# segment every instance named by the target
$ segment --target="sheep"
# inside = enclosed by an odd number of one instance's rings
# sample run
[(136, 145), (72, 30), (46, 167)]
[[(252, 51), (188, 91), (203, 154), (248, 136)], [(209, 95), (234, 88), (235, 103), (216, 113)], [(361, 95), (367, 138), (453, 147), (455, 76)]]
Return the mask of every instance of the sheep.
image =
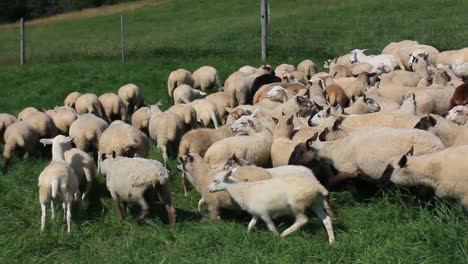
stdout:
[(95, 94), (87, 93), (82, 95), (76, 100), (75, 104), (75, 108), (77, 112), (78, 115), (89, 113), (93, 114), (100, 118), (104, 118), (104, 116), (102, 106), (98, 98)]
[(18, 113), (17, 118), (20, 121), (24, 121), (24, 117), (25, 118), (30, 115), (34, 113), (40, 112), (39, 111), (39, 110), (33, 107), (28, 107), (22, 110)]
[(222, 124), (225, 124), (225, 119), (228, 114), (228, 113), (227, 109), (233, 107), (233, 105), (231, 105), (231, 98), (224, 92), (216, 92), (218, 93), (213, 93), (205, 97), (205, 99), (216, 105), (217, 111)]
[(88, 153), (76, 148), (72, 148), (65, 151), (64, 156), (65, 160), (69, 163), (70, 166), (74, 171), (79, 181), (80, 185), (83, 185), (86, 181), (86, 188), (82, 195), (81, 199), (85, 199), (91, 190), (96, 174), (96, 168), (95, 164), (93, 160)]
[(283, 78), (287, 78), (288, 79), (288, 83), (293, 83), (298, 82), (304, 84), (309, 80), (306, 76), (304, 72), (300, 71), (293, 71), (293, 72), (283, 75)]
[(157, 109), (156, 112), (160, 112), (159, 108), (162, 104), (163, 103), (159, 102), (154, 105), (145, 106), (140, 108), (132, 114), (131, 120), (132, 126), (133, 126), (139, 129), (143, 132), (148, 135), (148, 127), (150, 118), (150, 114), (151, 110), (149, 109)]
[(414, 127), (415, 128), (429, 131), (439, 137), (445, 145), (445, 146), (449, 147), (463, 145), (468, 145), (468, 128), (458, 125), (444, 118), (437, 115), (427, 115), (422, 117), (419, 121)]
[(221, 88), (221, 83), (219, 79), (217, 70), (214, 68), (210, 66), (203, 66), (194, 71), (192, 75), (192, 76), (194, 80), (194, 84), (193, 88), (198, 89), (204, 92), (205, 92), (209, 91), (207, 90), (216, 86), (219, 88), (217, 89)]
[(2, 144), (6, 143), (4, 141), (4, 133), (9, 126), (14, 123), (18, 121), (16, 117), (12, 115), (4, 113), (0, 113), (0, 143)]
[(167, 109), (168, 112), (172, 112), (177, 114), (184, 121), (186, 128), (186, 130), (193, 129), (198, 127), (197, 120), (197, 114), (195, 109), (189, 104), (176, 104), (178, 105), (174, 105)]
[(177, 69), (179, 70), (172, 71), (169, 75), (167, 83), (169, 97), (173, 97), (173, 92), (175, 88), (183, 84), (190, 85), (188, 86), (193, 87), (195, 82), (190, 72), (184, 69)]
[(126, 107), (123, 101), (117, 94), (111, 93), (104, 93), (98, 97), (98, 99), (102, 106), (104, 116), (110, 124), (112, 121), (119, 120), (126, 121)]
[(305, 212), (310, 206), (323, 223), (327, 231), (330, 245), (335, 242), (331, 218), (328, 216), (323, 207), (323, 200), (328, 196), (328, 192), (315, 178), (304, 176), (277, 178), (253, 182), (240, 182), (232, 177), (229, 178), (231, 170), (229, 172), (215, 179), (209, 186), (209, 191), (212, 192), (226, 191), (234, 201), (253, 216), (248, 226), (249, 233), (256, 224), (259, 217), (267, 224), (269, 230), (275, 234), (279, 234), (271, 218), (283, 215), (293, 215), (296, 219), (295, 223), (287, 229), (281, 233), (281, 237), (285, 237), (296, 231), (308, 222), (308, 218)]
[(6, 128), (3, 137), (5, 144), (3, 150), (3, 166), (2, 170), (3, 174), (6, 174), (8, 168), (8, 164), (11, 158), (11, 153), (19, 147), (24, 150), (24, 154), (23, 158), (28, 158), (36, 149), (39, 138), (38, 132), (30, 125), (24, 121), (15, 122)]
[(382, 49), (382, 54), (392, 54), (395, 50), (406, 47), (411, 46), (417, 45), (420, 44), (416, 41), (410, 40), (401, 40), (403, 41), (396, 42), (392, 42), (385, 46), (383, 50)]
[(349, 107), (343, 109), (343, 113), (348, 115), (351, 114), (366, 114), (370, 113), (379, 112), (380, 111), (380, 107), (378, 103), (374, 100), (372, 98), (368, 98), (365, 94), (363, 97), (359, 97), (356, 99), (354, 101)]
[(341, 78), (337, 78), (333, 80), (333, 81), (341, 86), (345, 93), (350, 100), (352, 96), (362, 96), (365, 92), (369, 86), (370, 82), (370, 78), (378, 74), (374, 72), (372, 73), (363, 72), (354, 77)]
[(353, 75), (357, 75), (364, 72), (372, 72), (376, 69), (375, 68), (372, 64), (365, 62), (361, 62), (357, 63), (354, 63), (348, 66), (349, 68), (350, 66), (351, 74)]
[(405, 70), (409, 70), (411, 69), (411, 65), (409, 65), (408, 57), (411, 57), (414, 52), (416, 51), (420, 53), (424, 53), (428, 55), (427, 61), (431, 63), (432, 65), (436, 65), (436, 59), (440, 52), (435, 48), (429, 45), (417, 44), (418, 45), (413, 45), (399, 48), (390, 53), (392, 55), (397, 59), (400, 69)]
[(332, 60), (326, 60), (323, 66), (325, 69), (329, 69), (332, 68), (337, 65), (350, 65), (351, 63), (351, 53), (350, 55), (349, 53), (342, 56), (335, 58)]
[(98, 150), (99, 143), (99, 139), (104, 130), (108, 127), (107, 122), (100, 118), (92, 114), (85, 114), (79, 116), (72, 124), (70, 127), (69, 134), (73, 139), (74, 144), (77, 148), (86, 152), (92, 152)]
[(468, 61), (463, 61), (459, 59), (458, 59), (455, 61), (456, 62), (451, 64), (451, 67), (455, 75), (460, 78), (467, 80), (468, 78)]
[(450, 105), (452, 108), (457, 105), (464, 105), (468, 104), (468, 83), (465, 83), (455, 88), (453, 95), (450, 100)]
[(309, 93), (309, 99), (317, 104), (322, 105), (322, 106), (327, 104), (324, 94), (325, 84), (323, 80), (319, 78), (313, 77), (308, 81), (307, 86), (308, 84), (307, 89)]
[(329, 70), (330, 74), (333, 78), (340, 78), (347, 77), (351, 77), (353, 73), (352, 72), (350, 68), (344, 65), (337, 65), (335, 66)]
[(467, 105), (461, 106), (463, 105), (458, 105), (451, 109), (445, 118), (459, 125), (463, 125), (467, 124), (468, 116), (468, 107)]
[(248, 74), (248, 75), (253, 74), (257, 71), (257, 68), (247, 65), (240, 67), (238, 71)]
[(416, 98), (414, 93), (409, 93), (406, 97), (402, 95), (402, 98), (403, 102), (400, 108), (399, 109), (394, 111), (393, 113), (407, 114), (412, 115), (416, 115), (416, 107), (417, 103), (416, 102)]
[(255, 95), (260, 88), (267, 84), (282, 82), (282, 78), (280, 78), (272, 74), (264, 74), (255, 78), (252, 84), (250, 93), (251, 95)]
[(436, 61), (436, 65), (442, 64), (443, 65), (449, 65), (453, 64), (457, 62), (457, 60), (462, 60), (460, 61), (464, 62), (468, 61), (468, 48), (462, 48), (464, 49), (444, 51), (438, 54)]
[(210, 125), (211, 123), (214, 125), (215, 129), (218, 129), (218, 120), (220, 120), (216, 105), (211, 102), (211, 101), (204, 99), (197, 99), (190, 103), (191, 106), (195, 109), (197, 116), (197, 122), (206, 127)]
[(57, 128), (54, 123), (53, 119), (48, 115), (42, 112), (36, 111), (38, 112), (32, 112), (21, 119), (26, 122), (30, 125), (36, 130), (40, 137), (52, 137), (57, 136), (59, 132)]
[(141, 93), (140, 89), (137, 85), (130, 83), (119, 88), (118, 92), (118, 96), (122, 99), (129, 114), (132, 115), (135, 110), (143, 106), (144, 102), (143, 94)]
[(279, 86), (285, 88), (289, 97), (294, 97), (298, 92), (299, 91), (307, 88), (308, 87), (301, 85), (303, 84), (291, 84), (275, 82), (273, 83), (267, 84), (262, 86), (255, 94), (253, 98), (253, 104), (256, 104), (266, 98), (267, 98), (267, 93), (272, 89), (277, 86)]
[(466, 212), (468, 212), (468, 188), (467, 184), (468, 180), (466, 172), (468, 169), (468, 165), (465, 160), (468, 154), (468, 146), (459, 146), (444, 149), (439, 152), (416, 156), (412, 156), (412, 149), (398, 160), (389, 164), (382, 175), (382, 182), (386, 182), (390, 181), (399, 185), (411, 186), (420, 185), (431, 187), (435, 190), (435, 195), (441, 198), (456, 198), (461, 200)]
[(309, 59), (305, 59), (307, 60), (304, 60), (297, 65), (297, 71), (302, 72), (304, 73), (307, 79), (310, 79), (316, 72), (317, 74), (317, 67), (315, 63), (311, 60)]
[(46, 206), (50, 199), (51, 204), (52, 218), (54, 218), (54, 205), (53, 200), (59, 195), (63, 202), (63, 207), (67, 223), (67, 232), (70, 233), (71, 229), (71, 204), (74, 199), (78, 199), (80, 192), (78, 179), (74, 171), (64, 159), (64, 151), (65, 145), (70, 142), (72, 138), (60, 135), (50, 139), (41, 139), (40, 142), (44, 144), (52, 144), (52, 160), (46, 168), (41, 173), (38, 178), (39, 198), (42, 213), (41, 218), (41, 233), (44, 229), (46, 220)]
[(194, 89), (188, 85), (184, 84), (177, 86), (173, 92), (173, 93), (174, 104), (179, 104), (183, 103), (188, 104), (193, 101), (197, 99), (200, 99), (207, 95), (206, 94), (206, 93), (199, 90)]
[(209, 147), (204, 156), (205, 161), (213, 168), (220, 168), (229, 157), (234, 153), (238, 156), (252, 162), (258, 166), (267, 167), (271, 162), (270, 158), (271, 146), (273, 140), (271, 130), (266, 127), (267, 125), (259, 121), (257, 117), (260, 112), (257, 110), (249, 116), (243, 116), (234, 122), (230, 128), (235, 132), (246, 132), (253, 135), (234, 137), (229, 137), (216, 142)]
[(64, 106), (68, 106), (74, 108), (75, 108), (75, 105), (76, 101), (82, 94), (78, 92), (70, 92), (72, 93), (68, 94), (64, 100)]
[(277, 71), (285, 71), (290, 73), (291, 72), (295, 71), (296, 69), (294, 65), (288, 64), (281, 64), (277, 66), (274, 71), (276, 72)]
[(367, 50), (366, 49), (362, 50), (356, 49), (350, 52), (351, 56), (351, 62), (366, 62), (371, 64), (374, 68), (374, 70), (378, 68), (379, 66), (383, 65), (387, 67), (391, 70), (393, 70), (398, 67), (398, 64), (396, 58), (392, 55), (387, 54), (373, 55), (368, 56), (363, 53)]
[(379, 104), (380, 108), (381, 108), (379, 112), (389, 113), (397, 110), (400, 109), (400, 104), (390, 99), (382, 97), (377, 87), (371, 87), (369, 88), (368, 88), (365, 94), (367, 97), (371, 98)]
[(44, 112), (51, 117), (55, 126), (59, 131), (60, 134), (64, 135), (68, 135), (71, 124), (75, 121), (78, 117), (76, 113), (73, 108), (68, 109), (68, 107), (56, 107), (52, 110), (48, 110)]
[(165, 112), (161, 112), (151, 115), (148, 128), (150, 137), (152, 141), (157, 143), (157, 146), (161, 151), (163, 155), (164, 165), (166, 166), (168, 158), (167, 144), (170, 142), (177, 144), (180, 139), (185, 131), (185, 126), (184, 122), (177, 114), (172, 112), (167, 111)]
[(107, 157), (104, 155), (100, 157), (100, 170), (102, 174), (106, 176), (106, 184), (114, 201), (117, 212), (121, 220), (123, 220), (123, 214), (120, 203), (121, 200), (128, 202), (138, 202), (141, 207), (141, 212), (135, 221), (141, 225), (143, 220), (149, 211), (149, 207), (144, 197), (144, 193), (152, 187), (157, 190), (165, 206), (169, 220), (170, 228), (174, 227), (176, 220), (175, 210), (172, 204), (172, 200), (169, 185), (169, 174), (167, 170), (159, 161), (141, 158), (116, 157)]
[[(421, 119), (414, 115), (403, 114), (397, 113), (386, 113), (376, 112), (363, 115), (347, 115), (343, 121), (343, 125), (350, 126), (364, 127), (367, 126), (387, 126), (395, 128), (413, 128)], [(335, 113), (331, 115), (326, 115), (324, 120), (317, 119), (311, 120), (310, 124), (308, 124), (312, 126), (320, 124), (322, 122), (328, 122), (332, 121), (337, 118)], [(332, 119), (328, 121), (324, 121), (327, 119)], [(336, 112), (339, 114), (339, 111)]]
[(336, 83), (332, 83), (332, 84), (326, 86), (325, 90), (324, 91), (324, 95), (327, 103), (332, 106), (341, 105), (342, 107), (346, 107), (349, 103), (349, 100), (346, 94), (343, 89), (340, 85)]
[[(409, 147), (414, 146), (415, 154), (418, 155), (437, 152), (446, 147), (438, 137), (426, 131), (416, 129), (383, 127), (365, 131), (362, 128), (362, 133), (352, 133), (348, 136), (334, 141), (321, 142), (317, 141), (317, 135), (308, 140), (305, 153), (300, 149), (296, 149), (290, 157), (307, 164), (315, 164), (312, 168), (313, 172), (326, 171), (326, 174), (320, 174), (321, 177), (325, 177), (326, 186), (330, 187), (348, 178), (362, 177), (368, 180), (375, 181), (379, 180), (386, 166), (391, 159), (405, 152)], [(329, 131), (327, 128), (319, 137), (324, 138)]]
[(144, 158), (148, 157), (149, 151), (149, 138), (142, 132), (136, 128), (119, 120), (118, 120), (111, 123), (101, 135), (98, 146), (99, 148), (98, 153), (100, 157), (103, 154), (112, 155), (113, 153), (117, 156), (134, 157), (140, 157)]
[(300, 142), (295, 142), (291, 140), (294, 130), (293, 119), (293, 115), (289, 116), (291, 117), (282, 116), (278, 118), (273, 118), (276, 124), (276, 125), (273, 131), (273, 141), (271, 147), (271, 156), (272, 166), (276, 167), (284, 165), (287, 165), (290, 155), (294, 149), (294, 147)]

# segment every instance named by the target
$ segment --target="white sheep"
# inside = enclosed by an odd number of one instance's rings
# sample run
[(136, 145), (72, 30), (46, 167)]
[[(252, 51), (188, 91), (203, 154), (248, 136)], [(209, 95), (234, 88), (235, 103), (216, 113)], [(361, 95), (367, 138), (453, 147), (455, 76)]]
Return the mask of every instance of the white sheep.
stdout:
[(158, 109), (159, 111), (156, 112), (160, 112), (159, 107), (163, 104), (159, 102), (154, 105), (145, 106), (140, 108), (132, 114), (131, 121), (132, 126), (133, 126), (139, 129), (146, 134), (148, 134), (148, 129), (151, 109)]
[(28, 158), (36, 149), (39, 138), (38, 132), (30, 125), (24, 121), (18, 121), (8, 126), (4, 133), (3, 137), (5, 144), (3, 150), (3, 166), (2, 170), (3, 174), (6, 174), (9, 162), (11, 158), (11, 154), (15, 149), (20, 148), (24, 150), (24, 154), (23, 158)]
[(54, 217), (54, 205), (53, 200), (59, 195), (63, 203), (62, 204), (67, 222), (67, 232), (70, 233), (71, 229), (71, 204), (74, 199), (78, 199), (79, 195), (80, 195), (78, 179), (74, 171), (64, 159), (64, 150), (72, 138), (59, 135), (52, 139), (41, 139), (40, 142), (44, 144), (52, 144), (52, 160), (48, 166), (43, 170), (39, 176), (38, 182), (39, 192), (39, 200), (41, 207), (42, 214), (41, 219), (41, 231), (45, 229), (47, 203), (50, 201), (52, 220)]
[(467, 79), (468, 79), (468, 61), (463, 61), (460, 59), (458, 59), (454, 62), (456, 63), (451, 64), (451, 67), (455, 75), (460, 78)]
[(215, 104), (222, 124), (225, 124), (225, 119), (228, 114), (228, 108), (232, 108), (233, 106), (232, 104), (231, 106), (232, 99), (224, 92), (217, 92), (209, 95), (204, 98), (214, 104)]
[(144, 218), (149, 211), (149, 207), (143, 195), (150, 187), (157, 190), (165, 206), (168, 216), (170, 227), (173, 228), (175, 224), (176, 218), (175, 210), (172, 204), (172, 200), (169, 185), (169, 174), (166, 168), (159, 161), (141, 158), (113, 157), (100, 156), (100, 160), (99, 165), (101, 173), (106, 176), (106, 184), (115, 203), (116, 209), (122, 221), (123, 215), (120, 203), (121, 201), (134, 202), (138, 202), (141, 207), (141, 212), (136, 220), (138, 224), (141, 224)]
[(74, 171), (79, 181), (80, 185), (84, 185), (86, 182), (86, 187), (83, 193), (81, 198), (85, 199), (91, 190), (95, 179), (96, 173), (96, 167), (95, 163), (89, 154), (79, 149), (75, 148), (72, 148), (64, 152), (64, 157)]
[(99, 139), (99, 149), (98, 153), (100, 157), (103, 154), (112, 155), (113, 152), (118, 156), (132, 157), (136, 156), (145, 158), (148, 157), (149, 151), (149, 140), (147, 136), (142, 132), (138, 129), (130, 125), (123, 122), (123, 121), (118, 120), (111, 123), (107, 128), (101, 135)]
[(306, 76), (307, 79), (310, 79), (316, 72), (317, 74), (317, 69), (316, 65), (312, 60), (308, 59), (304, 60), (297, 65), (297, 71), (303, 72)]
[(304, 176), (279, 177), (255, 182), (241, 182), (230, 176), (230, 171), (224, 175), (215, 179), (209, 186), (209, 192), (226, 191), (241, 207), (252, 215), (252, 219), (248, 226), (248, 231), (252, 230), (260, 217), (267, 225), (269, 230), (275, 234), (279, 234), (271, 218), (273, 218), (284, 215), (290, 215), (296, 218), (294, 224), (280, 234), (285, 237), (296, 231), (308, 222), (308, 218), (306, 214), (306, 210), (311, 207), (323, 223), (327, 231), (330, 245), (335, 242), (331, 218), (328, 216), (323, 207), (323, 199), (328, 196), (328, 192), (315, 178)]
[(118, 92), (118, 96), (121, 98), (124, 103), (129, 114), (133, 114), (134, 111), (139, 108), (143, 106), (144, 102), (143, 94), (142, 93), (137, 85), (129, 83), (119, 88)]
[(210, 89), (217, 85), (218, 89), (222, 87), (221, 84), (218, 74), (217, 70), (213, 67), (209, 66), (203, 66), (198, 69), (194, 71), (192, 75), (194, 80), (194, 84), (193, 88), (198, 89), (204, 92), (207, 92), (209, 88)]
[(53, 137), (59, 134), (59, 132), (52, 118), (48, 115), (42, 112), (36, 111), (38, 112), (32, 112), (29, 114), (23, 117), (22, 120), (23, 121), (27, 122), (29, 124), (36, 130), (40, 137)]
[(76, 101), (82, 94), (78, 92), (70, 92), (72, 93), (68, 94), (64, 100), (64, 106), (66, 106), (70, 107), (75, 108), (75, 105)]
[(174, 89), (173, 94), (174, 104), (181, 104), (183, 103), (188, 104), (193, 101), (197, 99), (200, 99), (206, 96), (206, 92), (201, 91), (193, 88), (188, 85), (184, 84), (178, 86)]
[(214, 104), (210, 101), (206, 99), (197, 99), (190, 103), (191, 106), (195, 109), (197, 116), (197, 122), (201, 125), (208, 127), (211, 123), (216, 128), (214, 129), (218, 129), (218, 126), (220, 118), (218, 112), (216, 105)]
[(373, 99), (379, 104), (380, 108), (381, 108), (379, 112), (383, 112), (387, 113), (396, 111), (400, 108), (400, 104), (399, 104), (393, 100), (386, 98), (382, 97), (378, 89), (374, 86), (369, 88), (368, 88), (365, 94), (368, 97)]
[(468, 48), (462, 48), (464, 49), (455, 50), (451, 50), (442, 52), (437, 56), (436, 65), (442, 64), (443, 65), (450, 65), (455, 63), (459, 60), (466, 62), (468, 61)]
[(194, 80), (190, 72), (184, 69), (177, 69), (179, 70), (172, 71), (169, 75), (167, 83), (168, 91), (169, 96), (172, 97), (173, 96), (173, 92), (175, 88), (183, 84), (189, 85), (191, 87), (195, 86), (194, 85)]
[(75, 121), (78, 117), (75, 110), (73, 108), (66, 106), (62, 106), (64, 107), (56, 107), (52, 110), (48, 110), (44, 112), (51, 117), (56, 127), (59, 131), (59, 133), (64, 135), (68, 135), (71, 124)]
[(410, 46), (418, 45), (419, 44), (417, 41), (409, 40), (401, 40), (403, 41), (396, 42), (392, 42), (385, 46), (383, 50), (382, 49), (382, 54), (392, 54), (394, 50)]
[(4, 113), (0, 113), (0, 142), (1, 144), (5, 143), (4, 140), (4, 133), (9, 126), (14, 123), (18, 121), (16, 117), (12, 115)]
[(79, 116), (77, 120), (74, 121), (70, 127), (69, 134), (77, 148), (87, 152), (97, 151), (99, 144), (99, 139), (104, 130), (108, 127), (108, 124), (102, 119), (92, 114), (85, 114)]
[(106, 118), (109, 123), (115, 120), (121, 120), (125, 122), (126, 120), (126, 107), (122, 99), (117, 94), (111, 93), (104, 93), (98, 97), (98, 99), (102, 106), (103, 110), (104, 117)]
[(468, 116), (468, 105), (462, 106), (464, 105), (460, 105), (452, 108), (448, 113), (445, 118), (459, 125), (463, 125), (467, 124)]
[(377, 102), (371, 98), (370, 98), (365, 95), (363, 97), (359, 97), (352, 102), (352, 104), (348, 107), (343, 109), (343, 113), (346, 114), (366, 114), (370, 113), (379, 112), (381, 108)]
[(421, 120), (413, 127), (420, 129), (426, 130), (438, 136), (447, 147), (463, 145), (468, 145), (468, 128), (458, 125), (444, 118), (437, 115), (427, 115), (419, 119)]
[(392, 55), (387, 54), (373, 55), (368, 56), (364, 54), (365, 49), (361, 50), (357, 49), (350, 51), (351, 57), (351, 62), (365, 62), (369, 63), (374, 66), (374, 69), (376, 69), (380, 66), (383, 65), (387, 67), (392, 70), (398, 67), (398, 63), (395, 57)]
[(407, 114), (412, 115), (416, 115), (416, 107), (417, 103), (416, 98), (414, 93), (410, 93), (406, 96), (402, 95), (402, 98), (403, 102), (400, 108), (399, 109), (394, 111), (394, 113)]
[(17, 118), (20, 121), (24, 121), (24, 117), (25, 118), (30, 115), (34, 113), (39, 112), (39, 110), (33, 107), (28, 107), (22, 110), (18, 113)]
[(96, 115), (97, 117), (104, 118), (104, 116), (102, 106), (98, 98), (95, 94), (89, 93), (87, 93), (82, 95), (76, 100), (75, 104), (75, 108), (77, 112), (77, 114), (81, 115), (83, 114), (90, 113)]
[(168, 112), (172, 112), (177, 114), (184, 121), (186, 128), (186, 130), (194, 129), (198, 127), (197, 118), (197, 113), (195, 109), (189, 104), (176, 104), (167, 109)]
[(257, 70), (258, 69), (254, 67), (249, 65), (246, 65), (241, 67), (237, 70), (240, 72), (242, 72), (249, 75), (252, 74), (254, 74)]
[(277, 71), (285, 71), (289, 73), (295, 71), (296, 69), (294, 65), (288, 64), (281, 64), (277, 66), (274, 71), (276, 72)]

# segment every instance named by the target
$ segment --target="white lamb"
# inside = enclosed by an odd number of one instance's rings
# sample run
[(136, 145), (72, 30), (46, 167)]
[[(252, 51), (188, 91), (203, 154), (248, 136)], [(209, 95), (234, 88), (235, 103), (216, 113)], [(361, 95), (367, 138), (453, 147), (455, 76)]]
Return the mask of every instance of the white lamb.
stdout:
[(386, 54), (376, 55), (372, 55), (368, 56), (364, 54), (365, 49), (361, 50), (357, 49), (350, 51), (351, 55), (351, 62), (365, 62), (369, 63), (374, 66), (374, 69), (378, 69), (379, 67), (383, 65), (387, 67), (392, 70), (398, 67), (398, 63), (396, 59), (393, 55)]

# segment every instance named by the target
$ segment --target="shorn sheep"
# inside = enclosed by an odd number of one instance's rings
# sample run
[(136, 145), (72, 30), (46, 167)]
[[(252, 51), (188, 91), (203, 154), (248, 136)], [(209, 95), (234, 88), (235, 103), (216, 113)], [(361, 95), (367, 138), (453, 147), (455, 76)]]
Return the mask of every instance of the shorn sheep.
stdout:
[(38, 132), (30, 125), (24, 121), (18, 121), (7, 127), (4, 134), (4, 141), (5, 143), (3, 151), (3, 166), (2, 170), (3, 174), (6, 174), (9, 162), (11, 158), (11, 153), (19, 148), (24, 150), (23, 158), (26, 158), (33, 154), (37, 147), (39, 136)]
[(184, 69), (177, 69), (179, 70), (172, 71), (169, 75), (167, 83), (168, 91), (169, 96), (172, 97), (173, 96), (173, 92), (175, 88), (183, 84), (189, 85), (191, 87), (195, 86), (194, 85), (194, 80), (190, 72)]
[(138, 202), (141, 207), (141, 212), (135, 221), (140, 225), (144, 218), (149, 212), (149, 207), (144, 197), (144, 193), (152, 187), (157, 190), (165, 206), (169, 220), (170, 228), (174, 227), (176, 220), (175, 210), (172, 204), (172, 199), (169, 184), (169, 173), (160, 161), (140, 158), (116, 157), (118, 158), (103, 156), (100, 159), (99, 165), (101, 173), (106, 176), (106, 184), (115, 203), (116, 210), (122, 221), (124, 217), (120, 203), (121, 201), (132, 202)]
[(142, 93), (137, 85), (129, 83), (119, 88), (118, 92), (118, 96), (121, 98), (125, 105), (127, 110), (130, 115), (133, 114), (134, 111), (143, 106), (144, 102), (143, 94)]
[(193, 72), (194, 85), (193, 86), (194, 89), (198, 89), (204, 92), (206, 92), (210, 89), (216, 86), (219, 88), (217, 89), (221, 88), (221, 83), (218, 74), (217, 70), (213, 67), (209, 66), (203, 66)]
[(328, 191), (313, 177), (302, 176), (280, 177), (254, 182), (241, 182), (230, 176), (233, 171), (229, 171), (225, 174), (218, 177), (210, 184), (209, 189), (210, 192), (226, 191), (237, 204), (252, 215), (252, 219), (248, 226), (248, 231), (252, 230), (260, 217), (267, 225), (268, 229), (275, 234), (279, 234), (271, 218), (273, 218), (284, 215), (293, 215), (296, 219), (294, 224), (280, 234), (283, 238), (296, 231), (308, 222), (308, 218), (305, 212), (310, 206), (323, 223), (327, 231), (330, 244), (334, 244), (335, 240), (333, 232), (332, 221), (325, 211), (323, 205), (324, 198), (328, 196)]

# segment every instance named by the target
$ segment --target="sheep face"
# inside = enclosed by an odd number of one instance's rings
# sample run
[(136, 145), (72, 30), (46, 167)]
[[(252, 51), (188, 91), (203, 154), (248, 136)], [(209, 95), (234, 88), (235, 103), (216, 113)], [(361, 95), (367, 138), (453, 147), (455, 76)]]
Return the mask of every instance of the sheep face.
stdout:
[(334, 107), (330, 107), (325, 110), (322, 110), (310, 118), (309, 117), (308, 124), (309, 126), (313, 127), (319, 125), (322, 120), (327, 118), (333, 115), (341, 115), (343, 112), (343, 110), (340, 105), (338, 105)]
[(309, 116), (314, 114), (317, 113), (317, 109), (314, 104), (314, 103), (310, 101), (307, 97), (303, 96), (297, 96), (296, 99), (296, 103), (299, 107), (300, 110), (297, 113), (298, 116), (303, 117)]
[(365, 94), (363, 99), (364, 101), (367, 105), (371, 112), (377, 112), (381, 109), (379, 105), (374, 99), (367, 97), (366, 98)]
[(266, 97), (269, 98), (283, 97), (285, 94), (285, 89), (283, 87), (279, 86), (275, 86), (267, 93)]
[(413, 155), (414, 148), (412, 146), (411, 149), (399, 159), (398, 159), (391, 163), (387, 165), (386, 169), (384, 171), (380, 180), (381, 184), (387, 184), (391, 182), (401, 185), (414, 185), (413, 177), (415, 172), (411, 170), (411, 166), (408, 162), (408, 157)]
[(416, 124), (414, 128), (417, 129), (425, 130), (431, 132), (432, 134), (435, 126), (436, 126), (437, 122), (437, 120), (428, 114), (420, 119), (420, 121)]
[(231, 128), (232, 132), (238, 133), (241, 132), (248, 132), (252, 129), (255, 129), (256, 126), (255, 125), (254, 119), (250, 116), (242, 116), (231, 125)]
[(219, 174), (221, 175), (216, 176), (212, 183), (210, 184), (208, 189), (210, 193), (226, 190), (228, 184), (231, 184), (239, 182), (234, 178), (232, 176), (232, 172), (231, 170), (223, 174)]
[(52, 139), (48, 139), (44, 138), (39, 140), (40, 144), (41, 143), (45, 145), (43, 146), (51, 144), (55, 146), (60, 146), (61, 149), (66, 150), (71, 149), (71, 141), (74, 139), (71, 137), (67, 137), (62, 135), (58, 135)]
[(448, 120), (449, 120), (460, 125), (463, 125), (466, 121), (468, 118), (468, 105), (463, 106), (459, 105), (461, 106), (456, 106), (449, 111), (445, 118)]

